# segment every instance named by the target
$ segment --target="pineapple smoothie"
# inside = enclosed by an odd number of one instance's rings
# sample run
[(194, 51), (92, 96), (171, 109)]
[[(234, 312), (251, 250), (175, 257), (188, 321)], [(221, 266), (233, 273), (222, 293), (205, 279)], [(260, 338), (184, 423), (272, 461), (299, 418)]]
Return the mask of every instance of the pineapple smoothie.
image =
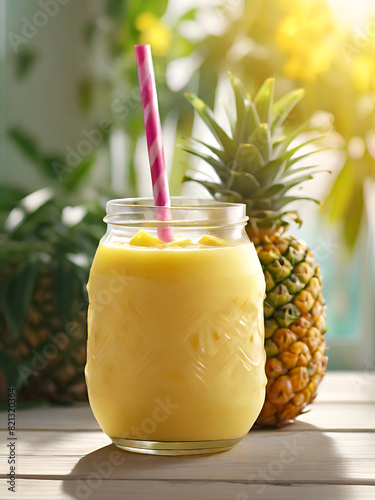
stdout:
[(88, 323), (89, 327), (86, 375), (90, 404), (98, 422), (106, 434), (115, 439), (158, 441), (195, 441), (241, 439), (255, 422), (264, 402), (266, 385), (263, 316), (263, 302), (265, 291), (264, 276), (254, 247), (249, 241), (231, 245), (207, 234), (194, 243), (188, 239), (167, 244), (140, 230), (129, 242), (116, 241), (100, 244), (92, 266), (88, 287), (90, 302)]

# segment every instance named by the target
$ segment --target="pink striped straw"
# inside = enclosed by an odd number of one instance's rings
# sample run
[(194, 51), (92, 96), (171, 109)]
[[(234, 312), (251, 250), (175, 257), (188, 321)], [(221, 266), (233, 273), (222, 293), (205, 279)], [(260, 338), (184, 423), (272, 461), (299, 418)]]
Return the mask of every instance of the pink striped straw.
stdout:
[[(166, 174), (164, 152), (161, 127), (153, 66), (150, 45), (147, 44), (135, 45), (135, 50), (138, 69), (138, 75), (142, 104), (148, 151), (153, 189), (153, 194), (155, 206), (160, 207), (170, 207), (170, 200), (168, 182)], [(158, 235), (159, 239), (165, 242), (173, 241), (173, 231), (172, 227), (162, 227), (158, 229)], [(159, 209), (156, 214), (158, 220), (167, 221), (171, 219), (170, 209)]]

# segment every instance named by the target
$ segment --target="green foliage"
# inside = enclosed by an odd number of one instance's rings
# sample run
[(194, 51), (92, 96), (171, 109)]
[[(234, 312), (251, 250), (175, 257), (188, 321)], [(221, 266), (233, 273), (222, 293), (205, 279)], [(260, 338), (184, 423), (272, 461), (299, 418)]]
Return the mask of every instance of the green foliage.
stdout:
[[(13, 340), (17, 339), (23, 327), (38, 273), (48, 271), (54, 278), (57, 309), (62, 319), (69, 319), (75, 304), (87, 301), (85, 288), (89, 268), (99, 240), (106, 229), (102, 220), (105, 214), (104, 198), (95, 193), (95, 200), (88, 198), (79, 188), (87, 183), (95, 158), (86, 158), (82, 163), (58, 176), (52, 167), (57, 162), (58, 156), (45, 153), (31, 136), (18, 129), (13, 129), (10, 134), (15, 143), (25, 155), (29, 158), (41, 177), (50, 186), (27, 195), (21, 190), (5, 187), (0, 190), (0, 266), (3, 271), (0, 275), (0, 308), (10, 326)], [(69, 222), (67, 212), (74, 206), (81, 212), (81, 220)], [(80, 200), (76, 207), (76, 199)]]
[(23, 49), (16, 53), (14, 58), (15, 70), (15, 76), (19, 79), (25, 78), (29, 74), (33, 67), (37, 58), (36, 53), (32, 51), (27, 49)]
[[(185, 176), (184, 181), (193, 180), (204, 186), (212, 196), (221, 201), (239, 201), (247, 204), (247, 213), (258, 225), (265, 226), (276, 223), (285, 224), (287, 218), (301, 222), (295, 211), (284, 210), (286, 206), (298, 200), (318, 201), (310, 197), (290, 195), (289, 190), (311, 179), (322, 170), (318, 170), (316, 166), (302, 167), (298, 166), (298, 160), (310, 156), (313, 152), (298, 156), (298, 152), (305, 146), (319, 139), (315, 137), (290, 149), (290, 143), (298, 134), (299, 128), (288, 135), (283, 135), (282, 124), (304, 94), (301, 90), (291, 91), (273, 105), (274, 87), (274, 79), (267, 79), (260, 88), (253, 101), (240, 80), (231, 74), (229, 74), (236, 102), (236, 119), (230, 117), (233, 124), (233, 137), (229, 137), (215, 119), (212, 111), (202, 100), (191, 94), (185, 95), (219, 143), (218, 149), (193, 139), (193, 146), (182, 145), (184, 150), (204, 160), (213, 168), (220, 178), (220, 182), (216, 182)], [(201, 145), (210, 150), (209, 155), (195, 148)]]

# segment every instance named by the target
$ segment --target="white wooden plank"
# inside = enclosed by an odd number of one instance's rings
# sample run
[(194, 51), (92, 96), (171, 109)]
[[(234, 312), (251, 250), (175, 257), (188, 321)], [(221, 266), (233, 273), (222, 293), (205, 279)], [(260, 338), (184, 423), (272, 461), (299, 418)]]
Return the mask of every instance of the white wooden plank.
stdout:
[[(286, 426), (280, 429), (280, 431), (288, 431), (292, 429), (299, 432), (305, 430), (315, 430), (316, 426), (324, 430), (337, 431), (346, 430), (375, 430), (375, 404), (365, 403), (327, 403), (317, 404), (315, 403), (307, 407), (308, 412), (306, 414), (299, 416), (295, 424)], [(17, 427), (18, 433), (24, 429), (49, 431), (54, 430), (77, 431), (92, 431), (101, 430), (93, 416), (90, 408), (87, 404), (83, 406), (58, 408), (54, 407), (19, 411), (17, 415)]]
[(253, 485), (237, 483), (216, 482), (189, 482), (112, 480), (104, 481), (92, 489), (89, 482), (73, 480), (62, 481), (18, 480), (16, 493), (5, 492), (4, 500), (56, 500), (70, 500), (74, 499), (83, 500), (101, 500), (105, 499), (116, 500), (168, 500), (172, 499), (187, 500), (195, 499), (214, 500), (253, 500), (257, 498), (271, 500), (279, 500), (283, 499), (292, 500), (315, 500), (319, 498), (333, 500), (373, 500), (375, 496), (375, 487), (366, 486), (307, 485), (301, 486), (291, 485), (277, 486), (266, 484)]
[(375, 404), (361, 403), (330, 403), (320, 404), (314, 403), (306, 408), (306, 413), (300, 415), (292, 425), (288, 425), (280, 428), (281, 431), (288, 431), (292, 430), (296, 432), (314, 430), (320, 429), (326, 431), (342, 431), (346, 430), (361, 431), (375, 431)]
[(315, 402), (323, 403), (328, 402), (375, 402), (375, 372), (373, 367), (372, 371), (362, 372), (327, 372), (319, 387), (317, 397)]
[[(318, 395), (314, 404), (309, 406), (312, 416), (300, 417), (301, 422), (313, 423), (326, 429), (334, 429), (334, 422), (327, 423), (328, 416), (334, 413), (338, 428), (353, 428), (354, 422), (343, 427), (340, 419), (336, 420), (336, 412), (331, 408), (327, 410), (322, 410), (322, 421), (317, 421), (319, 408), (322, 404), (342, 402), (370, 403), (375, 401), (375, 373), (349, 372), (328, 372), (319, 388)], [(18, 410), (17, 415), (17, 429), (42, 429), (57, 430), (61, 429), (72, 430), (95, 430), (100, 429), (87, 404), (80, 404), (73, 407), (59, 407), (37, 408), (26, 410)], [(6, 429), (7, 425), (6, 418), (6, 412), (0, 412), (0, 429)], [(355, 420), (362, 429), (369, 429), (373, 426), (361, 423), (361, 418)]]
[[(110, 445), (102, 447), (105, 442), (101, 433), (77, 433), (75, 445), (71, 440), (73, 433), (61, 433), (52, 440), (38, 443), (37, 450), (34, 442), (29, 445), (30, 455), (18, 455), (17, 472), (20, 477), (31, 478), (60, 479), (64, 476), (83, 478), (95, 474), (99, 477), (107, 474), (109, 479), (123, 479), (220, 480), (289, 483), (375, 484), (375, 433), (343, 433), (258, 431), (250, 433), (240, 444), (230, 451), (220, 454), (186, 457), (165, 457), (141, 455), (123, 452)], [(26, 443), (22, 452), (28, 452)], [(4, 471), (3, 465), (0, 470)]]
[[(25, 410), (17, 410), (17, 430), (27, 429), (44, 430), (61, 430), (63, 429), (67, 431), (72, 430), (101, 430), (95, 419), (88, 404), (84, 403), (69, 407), (58, 407), (54, 406), (41, 408), (36, 408)], [(6, 413), (0, 414), (0, 429), (6, 429)]]

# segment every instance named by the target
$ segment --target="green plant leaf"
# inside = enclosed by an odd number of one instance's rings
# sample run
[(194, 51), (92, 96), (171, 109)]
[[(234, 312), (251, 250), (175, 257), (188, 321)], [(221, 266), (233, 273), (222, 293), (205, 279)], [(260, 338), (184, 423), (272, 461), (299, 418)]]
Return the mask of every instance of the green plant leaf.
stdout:
[(295, 89), (281, 97), (273, 106), (273, 114), (275, 118), (272, 123), (271, 130), (272, 135), (276, 134), (290, 113), (293, 109), (303, 97), (305, 93), (304, 89)]
[(240, 193), (244, 197), (250, 197), (254, 192), (258, 190), (260, 186), (256, 178), (250, 173), (244, 172), (231, 171), (229, 180), (228, 184), (228, 188), (233, 191)]
[(0, 302), (2, 311), (11, 330), (11, 338), (16, 341), (21, 333), (27, 316), (27, 312), (29, 307), (37, 275), (38, 264), (34, 263), (28, 263), (28, 265), (10, 277), (2, 286), (0, 294)]
[(129, 0), (126, 2), (121, 2), (121, 0), (109, 0), (109, 1), (126, 4), (127, 12), (126, 12), (128, 23), (132, 24), (137, 16), (146, 12), (153, 14), (157, 17), (161, 17), (164, 13), (168, 4), (168, 0), (158, 0), (157, 2), (154, 0), (143, 0), (140, 2), (137, 0)]
[(5, 211), (7, 216), (10, 210), (14, 208), (27, 194), (22, 188), (15, 187), (9, 186), (0, 186), (0, 211)]
[(265, 162), (269, 161), (271, 155), (272, 147), (272, 141), (270, 133), (267, 124), (262, 123), (254, 129), (251, 135), (248, 140), (248, 143), (256, 146), (260, 153), (264, 161)]
[(245, 124), (248, 114), (248, 110), (250, 103), (250, 97), (240, 79), (234, 75), (230, 71), (228, 73), (235, 97), (236, 107), (236, 125), (233, 137), (236, 143), (241, 143), (245, 139), (244, 132)]
[(212, 111), (203, 101), (193, 94), (186, 93), (185, 95), (199, 115), (203, 120), (209, 128), (215, 137), (225, 150), (231, 153), (233, 158), (235, 153), (235, 149), (233, 141), (228, 136), (224, 131), (217, 123), (215, 119)]
[(278, 194), (283, 190), (284, 186), (284, 184), (278, 183), (279, 184), (274, 184), (267, 186), (264, 187), (257, 191), (253, 197), (256, 200), (264, 198), (269, 199)]
[(299, 135), (304, 132), (309, 123), (310, 122), (306, 122), (300, 126), (286, 135), (278, 134), (279, 138), (273, 142), (273, 145), (275, 157), (278, 157), (285, 153), (292, 142)]
[(344, 239), (350, 252), (353, 252), (357, 241), (362, 219), (364, 204), (363, 187), (363, 183), (357, 181), (352, 188), (352, 194), (349, 201), (344, 219), (344, 225), (343, 229)]
[(196, 182), (204, 186), (211, 195), (213, 197), (221, 201), (230, 201), (234, 202), (241, 201), (242, 199), (241, 195), (238, 193), (225, 188), (223, 185), (217, 183), (193, 178), (189, 176), (185, 176), (182, 182), (187, 182), (191, 181)]
[(93, 155), (86, 158), (78, 165), (71, 170), (67, 175), (62, 177), (64, 186), (68, 191), (72, 191), (76, 189), (81, 182), (86, 179), (87, 175), (89, 174), (95, 163), (95, 156)]
[(236, 127), (236, 122), (232, 114), (232, 110), (231, 110), (228, 102), (223, 99), (220, 98), (219, 101), (224, 110), (228, 120), (230, 126), (232, 137), (235, 137)]
[(77, 87), (78, 95), (78, 100), (83, 111), (87, 112), (90, 108), (92, 104), (93, 96), (93, 81), (88, 78), (83, 78), (78, 84), (78, 89)]
[(45, 175), (54, 180), (56, 179), (55, 172), (51, 166), (52, 158), (59, 161), (59, 155), (54, 156), (51, 158), (50, 156), (45, 156), (41, 151), (37, 143), (30, 135), (19, 128), (15, 128), (11, 129), (8, 133), (10, 137), (13, 141), (19, 148), (23, 152), (25, 156), (29, 158), (36, 167)]
[(29, 135), (20, 129), (18, 128), (14, 128), (9, 131), (9, 136), (14, 142), (29, 159), (39, 166), (43, 164), (43, 156), (38, 147), (35, 140)]
[[(323, 138), (322, 136), (318, 136), (310, 139), (298, 145), (293, 148), (286, 151), (281, 157), (281, 158), (289, 160), (296, 154), (299, 150), (307, 145), (322, 139)], [(309, 155), (314, 153), (310, 152), (305, 155), (304, 156), (309, 156)], [(299, 161), (297, 160), (303, 157), (303, 156), (300, 156), (296, 161)]]
[(233, 165), (233, 170), (241, 172), (247, 172), (251, 174), (255, 174), (260, 170), (264, 163), (263, 159), (257, 147), (253, 144), (240, 144), (237, 151)]
[(105, 9), (108, 16), (116, 20), (121, 16), (124, 10), (125, 4), (126, 3), (120, 0), (106, 0)]
[(280, 178), (281, 174), (285, 171), (286, 161), (282, 159), (277, 159), (267, 163), (267, 164), (256, 173), (256, 176), (260, 184), (263, 185), (266, 183), (270, 183)]
[(22, 79), (26, 77), (30, 72), (34, 64), (37, 57), (35, 52), (27, 49), (24, 49), (15, 54), (15, 74), (18, 79)]
[(228, 176), (228, 170), (224, 164), (219, 160), (216, 159), (209, 155), (206, 155), (186, 145), (180, 145), (181, 149), (193, 155), (198, 157), (206, 162), (213, 167), (215, 171), (219, 176), (222, 180), (226, 180)]
[(261, 123), (271, 123), (272, 117), (273, 102), (274, 92), (275, 78), (268, 78), (263, 83), (255, 97), (254, 101)]
[(316, 199), (309, 197), (288, 196), (290, 197), (283, 197), (272, 201), (272, 209), (274, 210), (278, 210), (283, 207), (292, 202), (305, 200), (306, 201), (311, 201), (319, 205), (320, 201)]
[(195, 138), (192, 138), (191, 141), (198, 143), (202, 145), (208, 149), (218, 157), (225, 165), (229, 163), (231, 161), (231, 157), (225, 152), (227, 151), (222, 150), (208, 144), (207, 143)]
[[(331, 149), (332, 148), (319, 148), (321, 149), (314, 150), (299, 156), (297, 156), (288, 160), (286, 166), (286, 170), (288, 170), (295, 164), (305, 158), (309, 157), (314, 154), (319, 153), (323, 151)], [(301, 167), (298, 167), (298, 171), (300, 168)]]
[(351, 199), (351, 194), (355, 181), (355, 167), (353, 162), (348, 160), (341, 171), (338, 175), (328, 196), (322, 205), (322, 210), (323, 214), (328, 215), (329, 221), (331, 222), (338, 222), (344, 220), (345, 215)]

